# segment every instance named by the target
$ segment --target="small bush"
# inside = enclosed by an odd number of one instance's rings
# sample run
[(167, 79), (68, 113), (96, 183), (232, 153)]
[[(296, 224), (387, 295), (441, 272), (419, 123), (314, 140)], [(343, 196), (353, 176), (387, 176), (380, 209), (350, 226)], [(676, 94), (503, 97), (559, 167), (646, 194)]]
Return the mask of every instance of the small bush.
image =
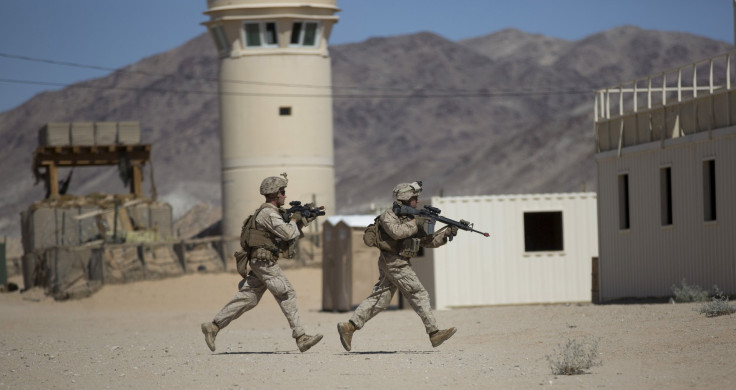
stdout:
[(716, 286), (714, 286), (715, 294), (711, 301), (703, 303), (698, 310), (700, 314), (704, 314), (708, 317), (712, 317), (724, 315), (729, 315), (736, 312), (736, 307), (732, 306), (729, 302), (729, 297), (724, 295), (722, 291)]
[(708, 297), (708, 292), (697, 285), (688, 285), (684, 277), (681, 283), (682, 287), (678, 287), (674, 285), (671, 288), (673, 292), (675, 302), (685, 303), (686, 302), (703, 302), (707, 301)]
[(575, 340), (569, 339), (564, 346), (560, 345), (560, 351), (554, 351), (555, 356), (547, 355), (547, 359), (554, 375), (575, 375), (584, 373), (589, 368), (602, 364), (598, 356), (598, 341), (587, 341), (579, 342)]

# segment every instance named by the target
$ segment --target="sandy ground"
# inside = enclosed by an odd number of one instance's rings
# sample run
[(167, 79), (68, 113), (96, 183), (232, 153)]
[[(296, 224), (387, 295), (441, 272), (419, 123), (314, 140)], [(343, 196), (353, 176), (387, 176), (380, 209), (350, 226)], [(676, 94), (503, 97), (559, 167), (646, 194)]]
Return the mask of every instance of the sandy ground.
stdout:
[[(0, 294), (0, 389), (106, 389), (174, 388), (189, 389), (435, 389), (440, 388), (563, 389), (733, 389), (736, 375), (736, 315), (708, 318), (696, 312), (697, 304), (567, 305), (540, 305), (470, 308), (435, 312), (441, 326), (457, 326), (458, 334), (438, 348), (433, 349), (418, 317), (410, 310), (388, 310), (375, 318), (353, 337), (353, 352), (344, 352), (337, 335), (336, 322), (347, 320), (351, 314), (321, 312), (321, 270), (313, 268), (287, 270), (287, 274), (297, 290), (303, 323), (308, 333), (323, 332), (325, 339), (306, 353), (300, 353), (291, 337), (288, 325), (273, 298), (267, 293), (259, 306), (221, 331), (217, 338), (217, 351), (212, 354), (206, 346), (198, 324), (209, 320), (236, 291), (237, 274), (195, 274), (165, 280), (106, 286), (90, 298), (59, 303), (47, 298), (33, 301), (34, 292)], [(597, 339), (602, 365), (594, 367), (586, 375), (553, 376), (546, 357), (554, 354), (567, 339)]]

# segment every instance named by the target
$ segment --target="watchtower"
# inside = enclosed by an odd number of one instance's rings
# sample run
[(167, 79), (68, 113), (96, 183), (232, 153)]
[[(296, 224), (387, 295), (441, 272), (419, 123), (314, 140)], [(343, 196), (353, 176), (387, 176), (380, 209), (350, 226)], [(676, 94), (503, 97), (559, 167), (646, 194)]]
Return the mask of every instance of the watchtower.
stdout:
[(249, 0), (208, 0), (208, 9), (205, 13), (211, 19), (203, 24), (208, 28), (219, 54), (219, 74), (223, 218), (222, 222), (223, 236), (239, 236), (243, 218), (264, 201), (258, 190), (263, 178), (288, 172), (287, 201), (299, 200), (305, 202), (316, 201), (330, 212), (334, 212), (334, 175), (331, 72), (328, 41), (333, 25), (338, 22), (336, 0), (311, 0), (300, 2)]

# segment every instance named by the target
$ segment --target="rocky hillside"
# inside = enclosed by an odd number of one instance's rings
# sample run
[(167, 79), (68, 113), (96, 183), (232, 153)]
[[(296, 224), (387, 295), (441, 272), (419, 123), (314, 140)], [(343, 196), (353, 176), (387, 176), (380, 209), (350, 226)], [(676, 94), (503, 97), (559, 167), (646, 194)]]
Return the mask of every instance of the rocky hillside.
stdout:
[[(620, 27), (573, 42), (511, 30), (457, 42), (429, 33), (383, 38), (331, 47), (335, 92), (334, 117), (338, 213), (363, 213), (371, 202), (390, 202), (390, 189), (399, 181), (424, 180), (427, 195), (466, 195), (540, 192), (595, 190), (592, 123), (592, 90), (731, 50), (731, 45), (688, 34), (644, 30), (633, 27)], [(44, 195), (43, 184), (34, 185), (30, 168), (32, 153), (37, 145), (37, 131), (44, 123), (54, 121), (108, 121), (139, 120), (143, 127), (143, 142), (153, 143), (153, 169), (158, 198), (172, 203), (178, 216), (200, 201), (219, 206), (220, 183), (217, 84), (217, 59), (210, 38), (204, 34), (172, 50), (151, 57), (102, 78), (82, 82), (59, 91), (41, 93), (20, 106), (0, 114), (1, 153), (4, 159), (0, 172), (5, 185), (0, 188), (0, 234), (19, 236), (19, 212)], [(114, 168), (75, 169), (69, 193), (82, 194), (99, 191), (125, 192)], [(145, 172), (144, 189), (150, 194), (150, 165)]]

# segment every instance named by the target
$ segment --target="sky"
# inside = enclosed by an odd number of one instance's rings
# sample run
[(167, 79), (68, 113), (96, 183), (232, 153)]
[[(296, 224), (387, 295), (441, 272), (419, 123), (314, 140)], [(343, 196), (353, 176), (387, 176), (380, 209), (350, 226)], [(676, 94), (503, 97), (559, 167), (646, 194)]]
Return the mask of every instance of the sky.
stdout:
[[(204, 32), (206, 0), (4, 0), (0, 21), (0, 112), (14, 108), (40, 92), (60, 89), (75, 82), (102, 77), (117, 69), (178, 46)], [(731, 43), (734, 39), (734, 13), (732, 0), (407, 0), (338, 0), (339, 20), (330, 39), (330, 45), (358, 42), (374, 37), (385, 37), (428, 31), (455, 40), (484, 36), (507, 28), (569, 40), (575, 40), (622, 25), (633, 25), (652, 30), (681, 31)], [(68, 63), (85, 66), (68, 66), (60, 63)]]

